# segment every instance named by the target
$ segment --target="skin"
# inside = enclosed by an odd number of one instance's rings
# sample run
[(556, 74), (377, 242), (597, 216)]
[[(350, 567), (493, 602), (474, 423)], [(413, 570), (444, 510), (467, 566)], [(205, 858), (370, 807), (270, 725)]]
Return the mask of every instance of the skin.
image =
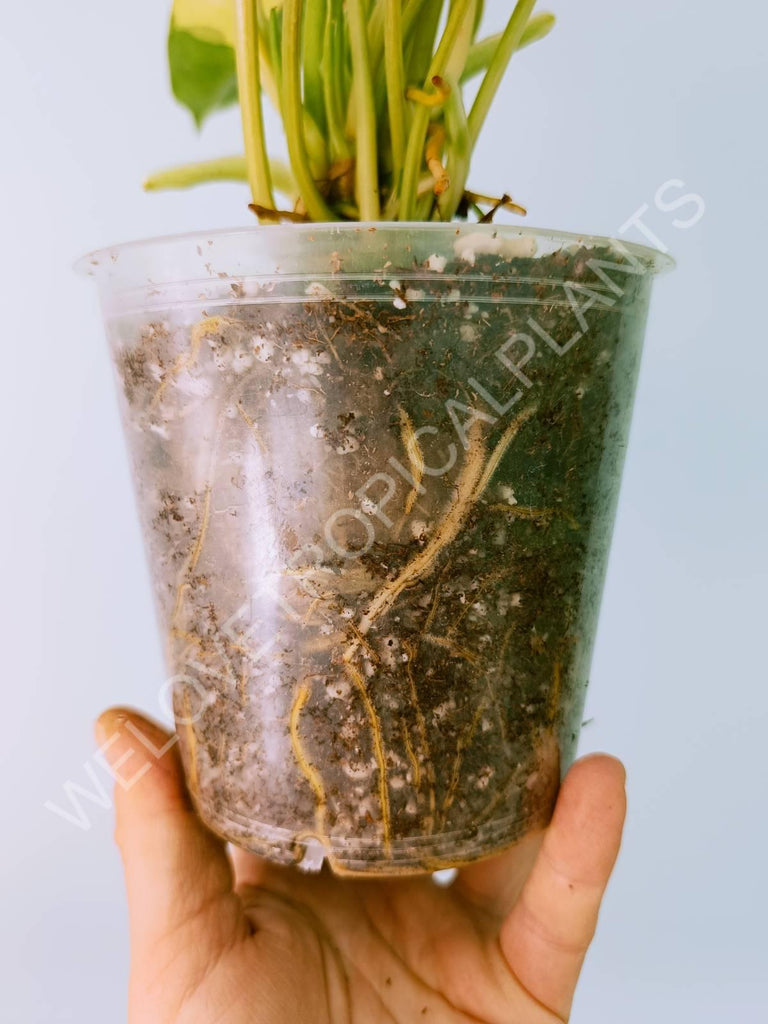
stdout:
[(451, 887), (438, 887), (429, 876), (387, 880), (338, 879), (325, 870), (315, 876), (273, 865), (241, 851), (232, 852), (196, 817), (186, 791), (176, 745), (165, 731), (135, 712), (111, 708), (96, 723), (97, 738), (115, 776), (116, 838), (124, 864), (130, 922), (131, 958), (129, 1024), (429, 1024), (557, 1024), (568, 1019), (576, 982), (596, 925), (599, 906), (619, 849), (625, 810), (625, 772), (619, 761), (603, 754), (584, 757), (571, 768), (562, 786), (551, 825), (501, 854), (462, 869)]

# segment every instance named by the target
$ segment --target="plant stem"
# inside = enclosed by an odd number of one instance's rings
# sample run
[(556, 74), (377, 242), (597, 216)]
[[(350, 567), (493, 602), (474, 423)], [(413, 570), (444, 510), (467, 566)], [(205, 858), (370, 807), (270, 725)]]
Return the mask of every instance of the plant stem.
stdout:
[(343, 76), (341, 72), (344, 53), (340, 38), (343, 25), (343, 0), (328, 0), (326, 11), (326, 22), (324, 28), (323, 57), (321, 65), (321, 76), (328, 130), (328, 138), (331, 154), (331, 162), (351, 156), (351, 151), (345, 135), (344, 120), (345, 99), (343, 93)]
[(301, 50), (302, 0), (284, 0), (282, 47), (282, 91), (283, 115), (291, 166), (297, 182), (300, 194), (308, 215), (312, 220), (322, 222), (336, 219), (320, 192), (312, 175), (304, 135), (301, 84)]
[(326, 12), (326, 0), (309, 0), (306, 7), (303, 30), (303, 68), (304, 104), (320, 130), (324, 132), (326, 128), (326, 117), (324, 105), (324, 94), (321, 70)]
[(257, 21), (253, 0), (235, 0), (237, 23), (235, 52), (239, 96), (248, 178), (253, 202), (264, 207), (274, 207), (269, 166), (264, 136), (261, 99)]
[(405, 149), (405, 76), (403, 62), (403, 41), (401, 7), (401, 0), (386, 0), (386, 11), (384, 31), (385, 66), (387, 94), (387, 101), (392, 157), (392, 168), (393, 188), (397, 188), (404, 161)]
[[(403, 172), (398, 220), (411, 220), (415, 216), (417, 187), (423, 160), (423, 153), (426, 133), (430, 118), (430, 109), (420, 103), (414, 113), (409, 134)], [(474, 0), (454, 0), (442, 38), (425, 77), (425, 89), (429, 87), (433, 77), (442, 75), (452, 54), (457, 41), (460, 37), (467, 16), (473, 17)]]
[[(502, 38), (502, 33), (497, 33), (477, 42), (470, 49), (461, 77), (462, 82), (468, 81), (478, 74), (486, 70)], [(526, 26), (517, 49), (519, 50), (546, 37), (554, 26), (556, 20), (554, 14), (543, 12), (530, 18)]]
[[(413, 77), (409, 71), (416, 27), (421, 25), (420, 15), (428, 0), (401, 0), (399, 11), (401, 30), (401, 51), (400, 60), (402, 64), (404, 87)], [(388, 93), (384, 34), (383, 27), (378, 41), (378, 50), (374, 51), (372, 42), (369, 47), (369, 54), (374, 82), (374, 100), (376, 105), (377, 121), (382, 122)], [(404, 106), (404, 129), (406, 137), (410, 123), (410, 112), (407, 102)], [(391, 154), (391, 146), (385, 141), (387, 155)], [(417, 80), (421, 82), (424, 74), (417, 76)], [(369, 30), (369, 39), (374, 35)], [(378, 0), (381, 4), (387, 0)]]
[[(182, 189), (213, 181), (248, 181), (246, 157), (237, 155), (174, 166), (153, 173), (145, 179), (143, 186), (146, 191), (156, 191), (168, 189)], [(271, 159), (270, 164), (270, 174), (273, 185), (276, 190), (288, 196), (296, 195), (296, 185), (287, 165), (281, 161)]]
[(270, 70), (270, 74), (264, 82), (264, 87), (278, 112), (281, 112), (280, 92), (282, 79), (282, 60), (280, 12), (276, 9), (272, 8), (266, 11), (259, 5), (259, 21), (260, 53), (266, 56), (266, 65)]
[(475, 29), (475, 22), (478, 5), (478, 0), (470, 0), (467, 11), (461, 21), (452, 46), (448, 54), (442, 74), (444, 78), (455, 83), (458, 83), (473, 40)]
[(244, 156), (229, 156), (205, 161), (173, 166), (152, 173), (143, 182), (144, 191), (152, 191), (168, 189), (181, 189), (211, 181), (248, 181), (247, 163)]
[(370, 65), (368, 54), (368, 42), (362, 0), (347, 0), (347, 10), (353, 70), (353, 100), (355, 109), (356, 159), (355, 167), (357, 203), (362, 221), (374, 221), (380, 218), (378, 168), (377, 131)]
[(409, 83), (421, 83), (425, 80), (434, 48), (436, 35), (442, 11), (444, 0), (423, 0), (419, 8), (418, 19), (414, 22), (412, 47), (407, 72), (407, 79)]
[(466, 114), (460, 87), (449, 81), (450, 90), (445, 108), (445, 118), (447, 145), (447, 169), (450, 182), (448, 190), (437, 200), (441, 219), (447, 221), (454, 217), (465, 190), (470, 165), (471, 147)]
[(475, 146), (481, 129), (512, 55), (519, 46), (536, 0), (518, 0), (516, 5), (492, 58), (468, 117), (468, 124), (471, 146)]

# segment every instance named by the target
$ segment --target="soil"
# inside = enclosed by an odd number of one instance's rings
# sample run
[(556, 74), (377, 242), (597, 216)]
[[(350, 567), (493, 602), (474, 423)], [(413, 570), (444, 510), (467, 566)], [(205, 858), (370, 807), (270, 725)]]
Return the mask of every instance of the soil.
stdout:
[(574, 755), (638, 363), (649, 284), (642, 275), (609, 270), (621, 296), (589, 264), (594, 258), (625, 264), (614, 251), (575, 247), (544, 257), (482, 255), (419, 267), (387, 267), (377, 280), (340, 279), (336, 293), (307, 281), (307, 300), (249, 293), (247, 282), (232, 289), (231, 302), (168, 308), (152, 316), (123, 316), (111, 324), (128, 436), (171, 671), (175, 674), (174, 705), (190, 791), (210, 827), (234, 842), (281, 861), (317, 866), (325, 856), (335, 870), (393, 873), (449, 866), (498, 849), (548, 820), (562, 773)]

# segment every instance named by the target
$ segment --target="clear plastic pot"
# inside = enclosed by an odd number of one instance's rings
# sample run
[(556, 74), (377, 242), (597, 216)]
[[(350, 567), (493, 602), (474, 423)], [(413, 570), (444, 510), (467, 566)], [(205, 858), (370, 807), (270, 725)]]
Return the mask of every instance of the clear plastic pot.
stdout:
[(672, 261), (654, 251), (607, 240), (493, 226), (355, 224), (264, 227), (134, 243), (92, 255), (81, 264), (99, 283), (173, 690), (177, 728), (190, 792), (203, 819), (220, 835), (271, 859), (346, 872), (402, 873), (451, 866), (497, 850), (547, 822), (562, 774), (575, 753), (652, 277)]

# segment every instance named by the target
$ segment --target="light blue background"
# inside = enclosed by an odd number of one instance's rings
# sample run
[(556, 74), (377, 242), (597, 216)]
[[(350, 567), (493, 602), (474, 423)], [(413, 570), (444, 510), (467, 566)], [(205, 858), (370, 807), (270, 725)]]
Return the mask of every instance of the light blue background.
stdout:
[[(478, 151), (472, 180), (479, 189), (510, 192), (529, 207), (531, 225), (611, 234), (646, 202), (648, 223), (676, 256), (680, 268), (657, 283), (595, 661), (582, 748), (614, 750), (629, 766), (630, 815), (625, 845), (573, 1013), (574, 1024), (632, 1024), (763, 1020), (768, 1014), (766, 759), (768, 688), (766, 676), (766, 247), (765, 45), (768, 17), (757, 0), (728, 8), (708, 0), (647, 0), (643, 5), (586, 0), (559, 4), (560, 23), (553, 37), (517, 57)], [(161, 164), (238, 150), (238, 114), (221, 115), (197, 138), (188, 115), (169, 98), (164, 61), (165, 4), (156, 0), (14, 3), (0, 17), (0, 86), (3, 148), (0, 172), (2, 529), (0, 547), (3, 612), (3, 836), (0, 1019), (11, 1022), (70, 1021), (86, 1024), (123, 1019), (127, 963), (126, 925), (118, 857), (110, 842), (111, 814), (93, 807), (91, 831), (80, 831), (43, 809), (44, 800), (61, 801), (64, 780), (88, 781), (82, 764), (92, 758), (91, 720), (104, 705), (128, 701), (154, 710), (163, 672), (108, 362), (92, 286), (72, 276), (69, 263), (84, 249), (133, 237), (245, 223), (243, 188), (225, 185), (183, 194), (143, 196), (138, 186), (145, 171)], [(656, 188), (675, 177), (704, 198), (707, 212), (696, 226), (683, 231), (653, 205)], [(490, 2), (488, 24), (500, 24), (507, 4)]]

